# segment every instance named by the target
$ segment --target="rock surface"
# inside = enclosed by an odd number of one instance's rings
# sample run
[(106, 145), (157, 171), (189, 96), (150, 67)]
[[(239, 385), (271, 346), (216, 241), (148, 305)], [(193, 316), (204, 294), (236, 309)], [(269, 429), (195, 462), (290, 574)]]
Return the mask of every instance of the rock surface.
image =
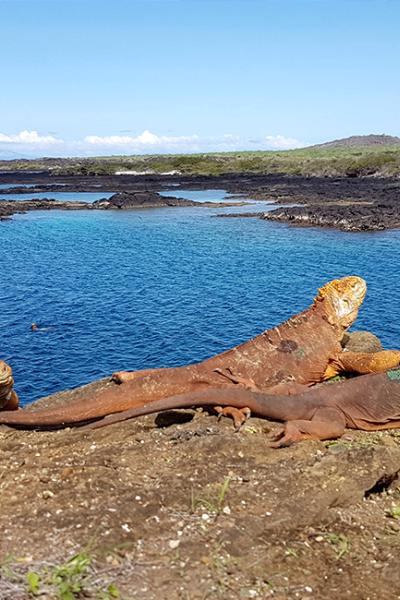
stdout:
[[(350, 177), (311, 177), (270, 174), (233, 173), (217, 176), (193, 176), (185, 175), (163, 176), (159, 175), (139, 176), (51, 176), (47, 173), (21, 173), (0, 173), (0, 183), (8, 184), (14, 193), (26, 193), (27, 189), (20, 186), (16, 182), (36, 185), (30, 191), (45, 193), (60, 191), (116, 192), (112, 201), (105, 199), (96, 204), (93, 208), (135, 208), (149, 206), (229, 206), (238, 203), (196, 203), (178, 198), (180, 189), (200, 190), (222, 188), (233, 194), (240, 194), (256, 200), (273, 201), (279, 204), (298, 204), (302, 206), (279, 208), (267, 214), (264, 218), (287, 222), (294, 225), (307, 225), (338, 228), (347, 231), (375, 231), (400, 226), (400, 181), (394, 178)], [(14, 212), (23, 211), (22, 202), (7, 204), (13, 205), (5, 208), (0, 194), (0, 217), (6, 217)], [(176, 189), (176, 197), (168, 199), (157, 194), (162, 189)], [(26, 210), (33, 210), (40, 207), (31, 203), (26, 205)], [(71, 203), (64, 203), (66, 209), (71, 209)], [(82, 203), (85, 209), (93, 206)], [(54, 209), (62, 206), (53, 204)], [(52, 208), (48, 205), (42, 208)], [(4, 193), (9, 190), (0, 190)]]
[(264, 214), (262, 218), (267, 220), (280, 221), (303, 226), (333, 227), (345, 231), (376, 231), (400, 227), (400, 208), (399, 204), (390, 204), (378, 203), (376, 204), (354, 204), (347, 206), (334, 206), (314, 205), (297, 207), (279, 208)]
[[(0, 546), (2, 561), (0, 599), (28, 600), (26, 572), (40, 574), (40, 586), (50, 599), (57, 596), (44, 573), (80, 552), (89, 552), (93, 560), (84, 584), (85, 598), (95, 598), (113, 582), (125, 599), (134, 600), (221, 598), (225, 600), (247, 598), (351, 598), (390, 599), (400, 595), (398, 555), (400, 548), (400, 494), (398, 477), (400, 469), (400, 437), (398, 431), (371, 433), (349, 431), (342, 440), (332, 443), (306, 442), (280, 450), (269, 449), (269, 436), (278, 430), (278, 424), (253, 418), (239, 435), (235, 433), (229, 420), (218, 423), (215, 417), (198, 411), (173, 411), (158, 417), (150, 416), (91, 432), (76, 428), (50, 432), (25, 432), (2, 427), (0, 431), (1, 469)], [(37, 405), (50, 406), (86, 398), (109, 383), (104, 380), (41, 400)]]
[(93, 203), (93, 208), (106, 209), (129, 209), (146, 208), (169, 207), (204, 207), (239, 206), (247, 203), (244, 202), (201, 202), (170, 196), (165, 196), (153, 191), (127, 191), (117, 193), (108, 198), (101, 199)]
[(341, 345), (345, 350), (353, 352), (377, 352), (383, 350), (382, 344), (378, 337), (372, 333), (367, 331), (356, 331), (354, 332), (346, 332), (343, 337), (341, 341)]
[(128, 209), (152, 207), (175, 206), (197, 206), (199, 203), (193, 201), (181, 199), (173, 197), (165, 197), (154, 191), (142, 191), (132, 192), (128, 191), (126, 192), (119, 192), (106, 199), (102, 199), (94, 202), (93, 205), (96, 208), (101, 208), (112, 209), (116, 208), (121, 209)]
[(50, 198), (45, 198), (43, 199), (34, 199), (23, 201), (10, 201), (0, 200), (0, 220), (7, 220), (14, 214), (24, 213), (29, 211), (44, 210), (80, 210), (85, 209), (89, 210), (93, 207), (91, 204), (84, 202), (63, 202)]

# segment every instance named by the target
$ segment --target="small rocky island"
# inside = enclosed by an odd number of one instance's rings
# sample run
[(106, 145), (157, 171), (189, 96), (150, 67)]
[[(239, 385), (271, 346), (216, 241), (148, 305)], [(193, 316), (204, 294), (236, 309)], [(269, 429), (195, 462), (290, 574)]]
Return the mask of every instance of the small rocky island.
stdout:
[(246, 204), (242, 202), (199, 202), (178, 197), (170, 196), (164, 196), (154, 191), (123, 191), (112, 195), (109, 199), (101, 199), (93, 203), (93, 208), (106, 210), (113, 209), (123, 209), (127, 210), (141, 208), (178, 207), (217, 207), (236, 206)]
[[(173, 207), (196, 207), (207, 208), (240, 206), (246, 204), (246, 202), (199, 202), (171, 196), (163, 196), (154, 190), (138, 190), (129, 191), (121, 191), (114, 194), (108, 198), (104, 198), (91, 203), (83, 201), (59, 201), (51, 197), (40, 199), (34, 198), (27, 200), (3, 200), (0, 192), (0, 221), (9, 219), (14, 214), (23, 213), (31, 211), (45, 210), (129, 210), (150, 208)], [(27, 194), (26, 188), (14, 188), (13, 193)], [(2, 194), (11, 190), (2, 190)], [(38, 193), (36, 187), (33, 193)], [(47, 189), (45, 193), (49, 193)], [(90, 189), (88, 191), (94, 191)]]

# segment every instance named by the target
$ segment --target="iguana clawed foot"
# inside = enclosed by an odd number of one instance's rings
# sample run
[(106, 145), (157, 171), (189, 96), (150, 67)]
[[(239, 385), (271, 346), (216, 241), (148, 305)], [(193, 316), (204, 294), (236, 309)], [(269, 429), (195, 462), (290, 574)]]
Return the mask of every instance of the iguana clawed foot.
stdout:
[(279, 448), (288, 447), (294, 443), (300, 441), (304, 439), (300, 431), (289, 423), (286, 423), (286, 425), (278, 431), (278, 433), (271, 438), (270, 448)]
[(235, 431), (238, 432), (244, 424), (251, 416), (251, 410), (247, 407), (239, 409), (234, 407), (229, 407), (215, 406), (214, 409), (218, 414), (218, 420), (220, 420), (222, 416), (226, 416), (232, 418), (234, 423)]

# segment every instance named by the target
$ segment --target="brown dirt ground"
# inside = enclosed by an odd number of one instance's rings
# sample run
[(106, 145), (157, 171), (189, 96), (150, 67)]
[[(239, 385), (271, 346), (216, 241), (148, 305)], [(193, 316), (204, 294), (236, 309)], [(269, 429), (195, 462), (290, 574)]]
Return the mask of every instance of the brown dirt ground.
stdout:
[[(279, 424), (252, 418), (242, 432), (236, 435), (229, 420), (218, 423), (215, 417), (200, 411), (174, 411), (155, 418), (151, 416), (89, 432), (78, 428), (46, 432), (25, 431), (0, 428), (0, 450), (3, 458), (0, 467), (1, 506), (0, 511), (0, 600), (32, 598), (25, 575), (29, 570), (41, 576), (37, 598), (112, 598), (110, 583), (115, 585), (124, 600), (180, 599), (184, 600), (265, 598), (286, 599), (328, 598), (368, 600), (400, 598), (400, 571), (398, 561), (400, 543), (400, 512), (400, 434), (394, 431), (381, 433), (347, 432), (343, 439), (334, 443), (306, 442), (280, 450), (269, 449), (269, 439)], [(85, 551), (93, 558), (81, 582), (84, 589), (65, 597), (48, 574), (76, 554)], [(82, 398), (107, 384), (104, 380), (75, 390), (54, 395), (39, 402), (41, 406), (55, 405)]]

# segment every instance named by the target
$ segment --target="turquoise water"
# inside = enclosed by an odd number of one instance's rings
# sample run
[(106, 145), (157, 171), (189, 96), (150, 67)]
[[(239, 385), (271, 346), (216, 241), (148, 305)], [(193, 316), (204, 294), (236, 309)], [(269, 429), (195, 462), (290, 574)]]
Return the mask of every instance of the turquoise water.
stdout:
[(0, 200), (6, 201), (11, 200), (18, 201), (29, 200), (34, 198), (39, 199), (49, 198), (64, 202), (75, 201), (90, 202), (90, 203), (103, 198), (109, 198), (112, 194), (112, 192), (57, 192), (49, 191), (42, 193), (33, 193), (12, 194), (0, 194)]
[(227, 193), (225, 189), (192, 190), (186, 190), (173, 189), (165, 191), (161, 191), (160, 194), (167, 197), (184, 197), (185, 199), (192, 200), (199, 202), (219, 202), (228, 201), (230, 202), (235, 201), (240, 202), (243, 198), (239, 198), (235, 195)]
[(16, 187), (15, 186), (27, 188), (33, 187), (33, 185), (31, 184), (12, 184), (6, 183), (8, 184), (0, 184), (0, 190), (5, 189), (12, 187)]
[[(178, 365), (199, 360), (226, 349), (280, 322), (309, 305), (318, 287), (330, 279), (348, 274), (358, 274), (368, 279), (369, 291), (356, 327), (367, 328), (379, 334), (387, 347), (399, 347), (399, 315), (400, 281), (398, 275), (400, 252), (400, 231), (367, 234), (349, 234), (328, 230), (292, 228), (255, 219), (218, 219), (211, 216), (222, 212), (243, 211), (243, 208), (154, 208), (136, 211), (42, 211), (15, 216), (12, 220), (0, 222), (0, 272), (3, 280), (0, 289), (0, 357), (13, 365), (17, 389), (24, 403), (55, 391), (77, 386), (121, 369)], [(30, 324), (34, 321), (49, 329), (31, 333)]]

